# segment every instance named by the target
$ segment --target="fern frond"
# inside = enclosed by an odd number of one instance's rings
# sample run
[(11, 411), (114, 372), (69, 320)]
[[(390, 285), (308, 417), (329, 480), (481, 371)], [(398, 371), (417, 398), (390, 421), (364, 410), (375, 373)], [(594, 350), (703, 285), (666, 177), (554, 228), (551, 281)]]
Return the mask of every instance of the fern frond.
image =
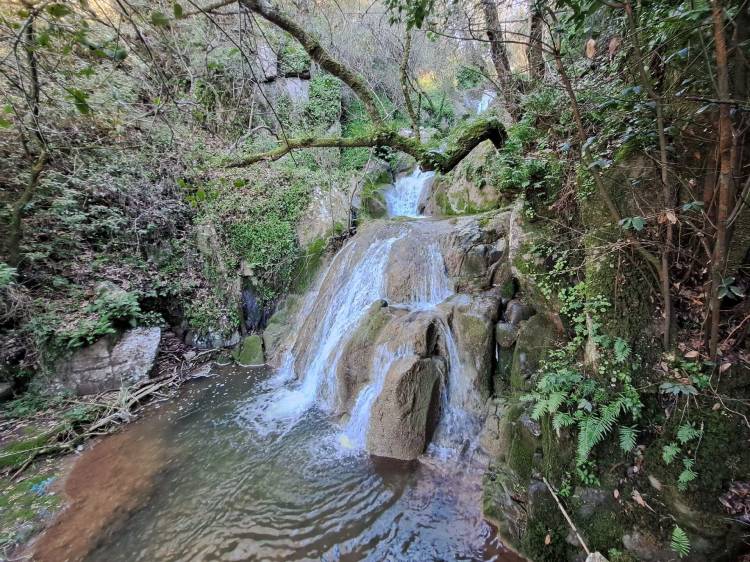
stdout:
[(665, 464), (669, 465), (676, 457), (680, 451), (680, 448), (678, 444), (674, 442), (670, 443), (670, 444), (663, 446), (662, 453), (662, 458)]
[(678, 526), (674, 527), (671, 537), (670, 548), (677, 553), (680, 558), (682, 558), (688, 555), (691, 548), (690, 541), (686, 533)]
[(633, 450), (636, 444), (637, 430), (633, 427), (621, 426), (619, 429), (619, 440), (620, 448), (625, 452), (629, 452)]
[(701, 430), (695, 428), (694, 424), (691, 422), (682, 425), (678, 428), (677, 435), (677, 439), (681, 442), (679, 443), (685, 444), (693, 439), (697, 438), (701, 434)]

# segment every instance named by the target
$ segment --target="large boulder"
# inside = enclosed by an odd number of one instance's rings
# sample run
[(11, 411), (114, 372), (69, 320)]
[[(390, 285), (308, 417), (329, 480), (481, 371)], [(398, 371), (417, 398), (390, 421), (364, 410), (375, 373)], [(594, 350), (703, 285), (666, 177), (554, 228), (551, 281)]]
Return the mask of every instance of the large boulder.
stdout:
[(425, 214), (437, 215), (471, 214), (496, 208), (500, 205), (501, 197), (500, 192), (491, 185), (487, 178), (486, 166), (488, 157), (495, 153), (495, 147), (489, 140), (481, 143), (450, 173), (437, 179), (429, 196), (425, 200)]
[(416, 355), (410, 355), (394, 362), (386, 375), (382, 390), (372, 407), (367, 438), (367, 451), (372, 455), (403, 460), (413, 460), (423, 453), (434, 429), (439, 415), (440, 389), (440, 381), (445, 375), (446, 368), (444, 360), (438, 357), (421, 358)]
[(315, 186), (311, 194), (309, 204), (302, 213), (295, 226), (296, 235), (301, 247), (306, 247), (316, 240), (328, 236), (337, 228), (344, 228), (349, 222), (349, 196), (345, 187), (337, 185), (333, 185), (325, 189), (320, 186)]
[(263, 348), (263, 341), (261, 335), (253, 334), (245, 337), (234, 351), (232, 355), (236, 362), (242, 366), (259, 366), (265, 364), (265, 358)]
[(372, 379), (371, 364), (379, 338), (380, 333), (396, 314), (406, 312), (391, 309), (384, 300), (378, 300), (371, 305), (346, 343), (343, 351), (336, 366), (337, 395), (337, 410), (341, 413), (350, 411), (360, 389)]
[(146, 380), (154, 366), (161, 338), (161, 329), (157, 327), (150, 328), (136, 328), (125, 332), (120, 336), (105, 336), (92, 345), (77, 350), (71, 357), (58, 362), (55, 372), (55, 382), (60, 387), (71, 390), (79, 395), (93, 394), (117, 389)]
[[(500, 307), (500, 298), (494, 291), (477, 295), (456, 294), (439, 307), (448, 320), (455, 338), (456, 348), (462, 371), (461, 376), (468, 383), (466, 387), (471, 390), (463, 398), (462, 408), (482, 414), (484, 404), (490, 393), (494, 359), (494, 333)], [(447, 356), (447, 350), (440, 353)]]

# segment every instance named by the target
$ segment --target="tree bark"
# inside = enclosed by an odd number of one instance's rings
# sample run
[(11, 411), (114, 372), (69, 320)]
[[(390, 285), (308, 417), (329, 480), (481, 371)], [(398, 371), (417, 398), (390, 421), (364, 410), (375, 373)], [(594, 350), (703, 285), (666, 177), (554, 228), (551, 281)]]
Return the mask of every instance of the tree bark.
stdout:
[(400, 68), (400, 78), (401, 86), (405, 102), (405, 106), (411, 122), (414, 135), (418, 142), (420, 139), (420, 126), (418, 116), (414, 109), (409, 90), (408, 67), (411, 50), (411, 30), (407, 29), (406, 34), (404, 48)]
[(45, 167), (48, 160), (46, 145), (39, 121), (40, 109), (40, 88), (37, 61), (35, 51), (36, 42), (35, 25), (36, 12), (32, 12), (26, 25), (24, 47), (29, 68), (30, 82), (31, 91), (26, 94), (32, 121), (32, 130), (39, 147), (39, 153), (30, 171), (29, 179), (18, 200), (12, 204), (8, 235), (5, 248), (9, 265), (16, 267), (20, 261), (20, 247), (23, 236), (23, 214), (36, 193), (41, 174)]
[(373, 123), (380, 125), (382, 120), (378, 106), (376, 95), (360, 75), (351, 70), (324, 49), (316, 37), (306, 31), (278, 7), (266, 0), (240, 0), (242, 4), (260, 16), (293, 36), (301, 45), (312, 59), (321, 66), (324, 70), (337, 77), (350, 87), (362, 102)]
[(542, 14), (535, 2), (531, 5), (530, 28), (530, 35), (527, 55), (530, 77), (534, 80), (540, 80), (544, 78), (545, 72), (545, 64), (543, 56), (543, 48), (542, 44), (543, 30), (543, 25)]
[(498, 77), (509, 113), (514, 117), (518, 117), (517, 95), (512, 80), (510, 65), (504, 41), (497, 10), (497, 6), (495, 0), (481, 0), (482, 7), (486, 26), (486, 34), (490, 44), (491, 57)]
[(720, 101), (719, 114), (719, 165), (718, 202), (716, 220), (716, 232), (711, 267), (711, 277), (712, 281), (710, 303), (711, 313), (709, 339), (709, 352), (712, 359), (716, 358), (719, 352), (720, 300), (718, 293), (723, 278), (727, 249), (727, 221), (731, 202), (732, 186), (732, 126), (729, 100), (731, 99), (729, 81), (728, 57), (724, 26), (723, 8), (720, 0), (711, 0), (714, 35), (714, 46), (717, 74), (717, 96)]

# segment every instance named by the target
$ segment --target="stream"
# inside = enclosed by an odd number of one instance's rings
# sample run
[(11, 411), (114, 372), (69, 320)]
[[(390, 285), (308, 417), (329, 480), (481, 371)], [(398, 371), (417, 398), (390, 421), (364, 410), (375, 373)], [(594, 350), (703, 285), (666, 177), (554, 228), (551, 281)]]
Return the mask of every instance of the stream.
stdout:
[[(462, 367), (450, 327), (436, 316), (437, 335), (444, 349), (445, 376), (440, 385), (440, 419), (424, 454), (409, 462), (371, 456), (367, 439), (370, 417), (390, 367), (410, 351), (405, 347), (380, 344), (371, 355), (370, 380), (358, 389), (348, 413), (342, 415), (336, 374), (346, 342), (369, 306), (383, 298), (409, 318), (437, 314), (438, 305), (454, 294), (438, 245), (428, 241), (435, 231), (429, 220), (384, 221), (372, 240), (355, 236), (339, 253), (306, 298), (291, 341), (278, 369), (212, 365), (207, 377), (185, 384), (178, 398), (153, 408), (144, 418), (83, 454), (70, 475), (67, 491), (73, 504), (40, 540), (36, 548), (37, 561), (65, 559), (109, 562), (287, 560), (355, 561), (519, 560), (506, 551), (481, 513), (481, 479), (487, 463), (474, 444), (482, 422), (465, 406), (475, 399), (462, 374)], [(432, 174), (417, 170), (396, 183), (386, 199), (392, 216), (418, 217), (417, 204)], [(417, 274), (392, 287), (386, 280), (386, 268), (404, 237), (426, 237), (410, 260)], [(105, 463), (114, 470), (97, 470)]]

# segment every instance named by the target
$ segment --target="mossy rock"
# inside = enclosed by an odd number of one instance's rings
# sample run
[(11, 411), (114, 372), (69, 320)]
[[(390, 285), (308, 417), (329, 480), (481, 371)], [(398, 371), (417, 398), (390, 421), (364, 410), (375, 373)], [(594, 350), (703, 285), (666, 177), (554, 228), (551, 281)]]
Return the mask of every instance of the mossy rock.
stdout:
[(556, 325), (548, 314), (539, 313), (523, 323), (520, 327), (517, 338), (510, 373), (510, 383), (513, 391), (528, 391), (528, 380), (538, 368), (541, 361), (554, 344), (558, 334), (558, 329)]
[(239, 345), (235, 349), (232, 354), (235, 361), (242, 366), (256, 366), (265, 364), (265, 360), (263, 348), (263, 338), (259, 335), (256, 334), (245, 337)]
[(289, 333), (290, 328), (289, 323), (301, 304), (302, 296), (292, 294), (287, 296), (285, 301), (270, 318), (262, 335), (264, 350), (269, 357), (275, 353), (284, 337)]

